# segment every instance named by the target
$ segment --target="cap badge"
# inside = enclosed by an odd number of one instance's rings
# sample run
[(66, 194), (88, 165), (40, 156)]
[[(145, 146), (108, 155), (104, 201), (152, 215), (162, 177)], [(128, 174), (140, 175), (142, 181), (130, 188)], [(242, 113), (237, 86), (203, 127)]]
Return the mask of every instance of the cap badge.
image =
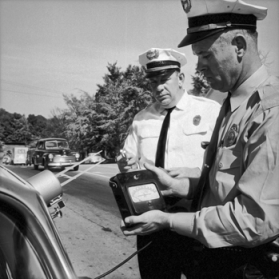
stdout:
[(191, 8), (192, 8), (191, 1), (192, 0), (181, 0), (181, 3), (183, 8), (186, 13), (190, 12)]
[(156, 49), (151, 49), (153, 50), (149, 50), (146, 54), (147, 59), (151, 60), (154, 59), (158, 58), (159, 56), (159, 51)]
[(198, 115), (194, 117), (193, 119), (193, 123), (196, 127), (197, 126), (199, 125), (201, 120), (201, 116), (199, 115)]

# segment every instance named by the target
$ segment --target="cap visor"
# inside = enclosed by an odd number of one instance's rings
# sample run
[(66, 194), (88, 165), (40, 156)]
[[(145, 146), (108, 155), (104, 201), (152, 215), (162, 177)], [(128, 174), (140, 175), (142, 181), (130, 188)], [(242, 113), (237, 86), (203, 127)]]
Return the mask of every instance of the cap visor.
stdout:
[(166, 75), (171, 74), (175, 71), (176, 71), (180, 70), (178, 68), (176, 69), (168, 69), (157, 71), (146, 73), (145, 78), (150, 78), (161, 75)]
[(188, 33), (180, 43), (178, 46), (179, 48), (182, 47), (187, 46), (202, 40), (213, 35), (223, 31), (225, 29), (216, 29), (208, 31), (203, 31), (189, 34)]

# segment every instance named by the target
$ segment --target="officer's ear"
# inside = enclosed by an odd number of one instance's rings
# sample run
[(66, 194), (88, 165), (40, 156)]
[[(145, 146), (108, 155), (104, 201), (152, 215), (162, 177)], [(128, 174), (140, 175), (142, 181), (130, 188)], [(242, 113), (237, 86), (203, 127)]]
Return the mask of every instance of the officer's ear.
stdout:
[(178, 73), (179, 83), (179, 88), (182, 88), (183, 85), (185, 80), (185, 76), (184, 73)]
[(233, 44), (235, 45), (235, 51), (237, 55), (238, 59), (242, 59), (247, 49), (247, 41), (244, 35), (240, 33), (237, 33), (233, 40)]

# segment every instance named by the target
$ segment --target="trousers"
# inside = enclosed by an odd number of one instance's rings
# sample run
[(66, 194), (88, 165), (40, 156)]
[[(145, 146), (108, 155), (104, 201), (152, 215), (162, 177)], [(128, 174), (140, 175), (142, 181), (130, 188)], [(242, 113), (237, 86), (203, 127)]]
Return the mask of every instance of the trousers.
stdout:
[(158, 278), (167, 279), (180, 279), (182, 273), (189, 279), (268, 279), (279, 279), (279, 268), (278, 263), (274, 263), (265, 258), (263, 254), (265, 250), (260, 247), (254, 248), (244, 248), (238, 247), (209, 249), (196, 241), (187, 237), (168, 230), (164, 230), (145, 236), (138, 236), (137, 239), (138, 250), (151, 241), (153, 242), (145, 249), (138, 254), (138, 261), (140, 273), (142, 279), (154, 279)]

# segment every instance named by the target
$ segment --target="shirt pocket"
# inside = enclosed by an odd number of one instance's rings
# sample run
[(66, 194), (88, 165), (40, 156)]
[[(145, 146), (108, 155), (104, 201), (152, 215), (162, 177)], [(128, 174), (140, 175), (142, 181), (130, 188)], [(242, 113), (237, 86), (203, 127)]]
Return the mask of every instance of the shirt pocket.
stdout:
[(241, 176), (241, 151), (239, 150), (234, 149), (220, 148), (218, 152), (219, 158), (217, 168), (216, 179), (220, 187), (222, 185), (223, 189), (226, 193), (227, 194), (231, 189), (239, 180)]
[(142, 127), (142, 128), (139, 134), (139, 137), (142, 139), (154, 138), (158, 138), (160, 134), (161, 129), (161, 125), (150, 125), (147, 127), (148, 126)]
[(201, 123), (203, 124), (195, 125), (193, 124), (183, 127), (183, 131), (185, 135), (190, 136), (190, 135), (194, 135), (198, 134), (203, 135), (207, 134), (209, 130), (209, 125), (205, 123)]

